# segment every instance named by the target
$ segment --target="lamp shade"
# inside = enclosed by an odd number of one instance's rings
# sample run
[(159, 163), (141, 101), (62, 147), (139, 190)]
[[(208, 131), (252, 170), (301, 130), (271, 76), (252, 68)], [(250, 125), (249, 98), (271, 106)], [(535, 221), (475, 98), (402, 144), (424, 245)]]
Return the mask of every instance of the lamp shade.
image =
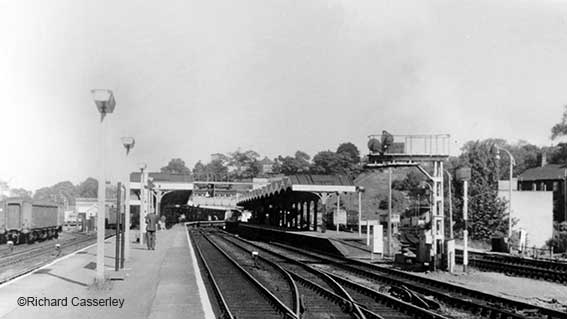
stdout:
[(135, 143), (135, 139), (132, 137), (123, 137), (122, 136), (121, 141), (126, 150), (127, 155), (128, 154), (130, 150), (134, 147)]
[(114, 111), (116, 104), (114, 96), (112, 90), (102, 89), (95, 89), (91, 91), (95, 104), (97, 108), (101, 115), (101, 121), (103, 120), (105, 115)]

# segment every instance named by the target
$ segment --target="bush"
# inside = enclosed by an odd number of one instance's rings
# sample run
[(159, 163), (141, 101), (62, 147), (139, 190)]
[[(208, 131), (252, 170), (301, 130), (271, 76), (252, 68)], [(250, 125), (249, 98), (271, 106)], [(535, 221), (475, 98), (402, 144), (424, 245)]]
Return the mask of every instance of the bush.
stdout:
[(567, 250), (567, 222), (560, 223), (554, 223), (554, 232), (553, 237), (546, 242), (548, 247), (553, 247), (554, 252), (559, 253), (565, 253)]

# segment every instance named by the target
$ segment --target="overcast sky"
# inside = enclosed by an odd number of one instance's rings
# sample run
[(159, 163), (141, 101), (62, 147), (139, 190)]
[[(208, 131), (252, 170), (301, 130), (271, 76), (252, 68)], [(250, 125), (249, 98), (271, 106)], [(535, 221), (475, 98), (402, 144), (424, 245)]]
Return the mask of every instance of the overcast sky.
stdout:
[(312, 155), (320, 150), (335, 149), (340, 142), (352, 141), (365, 153), (366, 135), (386, 130), (396, 134), (451, 133), (456, 147), (469, 140), (496, 137), (512, 140), (523, 139), (539, 145), (550, 145), (550, 127), (561, 119), (562, 106), (567, 104), (567, 1), (423, 1), (257, 0), (155, 1), (0, 0), (0, 56), (1, 124), (0, 178), (14, 186), (35, 189), (68, 179), (74, 183), (98, 174), (99, 117), (89, 91), (93, 88), (108, 88), (114, 90), (118, 107), (107, 117), (109, 174), (114, 180), (127, 170), (119, 137), (129, 135), (136, 137), (136, 145), (129, 158), (128, 169), (134, 170), (138, 162), (147, 162), (151, 170), (158, 170), (174, 157), (181, 157), (191, 168), (197, 160), (209, 161), (210, 153), (252, 149), (271, 158), (302, 150)]

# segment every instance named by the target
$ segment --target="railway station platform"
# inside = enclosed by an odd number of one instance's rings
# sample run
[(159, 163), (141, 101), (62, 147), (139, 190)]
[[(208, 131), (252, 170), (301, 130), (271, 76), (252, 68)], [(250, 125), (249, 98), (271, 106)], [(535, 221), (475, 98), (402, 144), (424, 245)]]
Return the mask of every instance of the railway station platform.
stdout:
[(269, 226), (240, 223), (237, 229), (232, 229), (232, 231), (248, 238), (275, 241), (293, 245), (296, 247), (321, 251), (349, 258), (364, 260), (371, 260), (371, 253), (370, 248), (366, 246), (366, 233), (359, 237), (357, 233), (346, 232), (342, 231), (338, 232), (328, 229), (325, 233), (313, 231), (297, 231)]
[(0, 286), (0, 319), (23, 318), (157, 318), (161, 319), (176, 318), (214, 318), (209, 300), (200, 277), (196, 259), (184, 226), (177, 225), (169, 230), (157, 232), (156, 250), (147, 250), (139, 244), (132, 243), (130, 259), (125, 265), (125, 269), (118, 273), (114, 271), (114, 262), (115, 243), (113, 237), (105, 242), (105, 274), (108, 279), (102, 287), (93, 286), (96, 269), (96, 244), (74, 254), (66, 256), (27, 275)]

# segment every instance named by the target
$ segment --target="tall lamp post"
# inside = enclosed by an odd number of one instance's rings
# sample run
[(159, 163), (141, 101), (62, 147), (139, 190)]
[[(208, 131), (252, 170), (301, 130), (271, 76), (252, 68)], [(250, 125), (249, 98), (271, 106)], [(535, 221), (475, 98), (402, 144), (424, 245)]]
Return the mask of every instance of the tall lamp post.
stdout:
[[(126, 169), (126, 178), (124, 182), (125, 186), (125, 192), (124, 227), (124, 239), (123, 237), (124, 245), (124, 259), (128, 260), (130, 252), (130, 174), (129, 169)], [(126, 150), (126, 163), (128, 163), (127, 158), (128, 154), (135, 144), (135, 139), (132, 137), (122, 137), (121, 140), (123, 145)], [(125, 166), (128, 167), (128, 165)]]
[(105, 136), (104, 119), (106, 115), (112, 113), (114, 110), (116, 105), (113, 93), (111, 90), (102, 89), (95, 89), (91, 91), (95, 104), (101, 116), (100, 118), (101, 124), (101, 141), (99, 153), (100, 157), (99, 163), (100, 175), (98, 183), (98, 202), (97, 225), (97, 245), (96, 268), (96, 274), (95, 281), (98, 283), (104, 283), (104, 242), (105, 220), (105, 208), (106, 204), (105, 187), (106, 180), (105, 161)]
[(144, 224), (144, 219), (147, 212), (148, 204), (147, 206), (148, 194), (146, 191), (146, 185), (147, 181), (145, 169), (148, 167), (145, 163), (140, 163), (139, 167), (141, 171), (140, 186), (140, 198), (139, 221), (139, 242), (142, 246), (144, 244), (144, 240), (145, 230), (143, 226)]
[(496, 160), (500, 160), (500, 150), (504, 151), (508, 155), (510, 159), (509, 168), (509, 187), (508, 192), (509, 190), (508, 217), (508, 245), (510, 245), (510, 240), (512, 236), (512, 186), (513, 170), (513, 166), (516, 165), (515, 160), (511, 153), (507, 150), (495, 144), (496, 152)]

